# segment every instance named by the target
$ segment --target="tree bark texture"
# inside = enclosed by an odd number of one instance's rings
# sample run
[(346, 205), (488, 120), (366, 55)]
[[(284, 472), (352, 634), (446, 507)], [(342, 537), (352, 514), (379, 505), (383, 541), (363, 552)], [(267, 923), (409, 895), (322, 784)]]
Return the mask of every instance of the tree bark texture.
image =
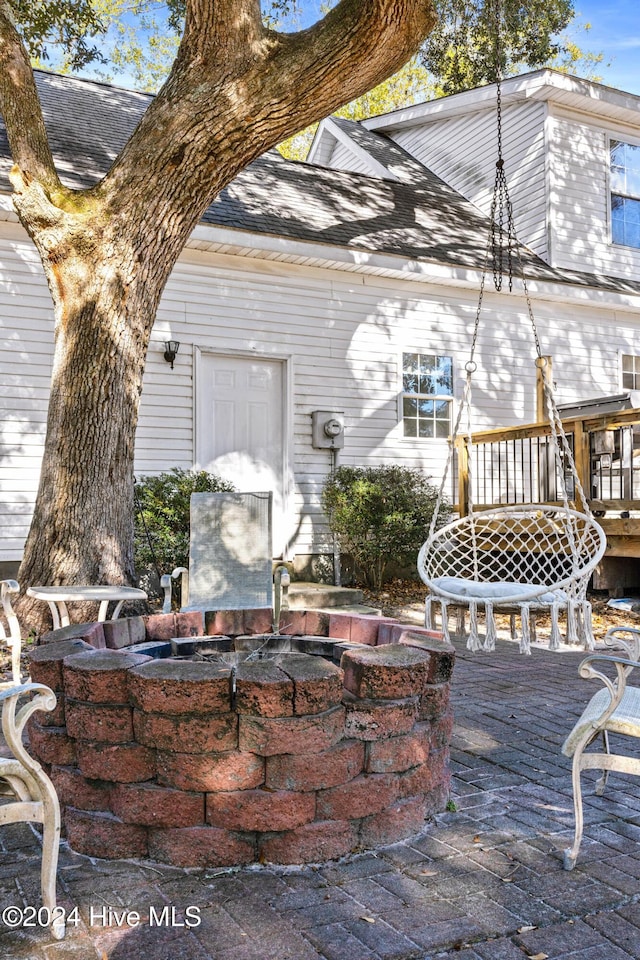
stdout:
[(75, 192), (62, 185), (53, 164), (31, 70), (6, 0), (0, 0), (0, 103), (15, 163), (12, 173), (14, 206), (41, 256), (55, 309), (55, 349), (44, 458), (34, 515), (19, 576), (22, 588), (35, 584), (130, 583), (133, 579), (133, 461), (135, 433), (146, 352), (160, 296), (176, 261), (206, 207), (243, 167), (280, 141), (374, 86), (407, 61), (435, 22), (431, 0), (343, 0), (318, 24), (296, 34), (281, 35), (262, 27), (259, 0), (187, 0), (186, 27), (171, 74), (105, 178), (93, 188)]

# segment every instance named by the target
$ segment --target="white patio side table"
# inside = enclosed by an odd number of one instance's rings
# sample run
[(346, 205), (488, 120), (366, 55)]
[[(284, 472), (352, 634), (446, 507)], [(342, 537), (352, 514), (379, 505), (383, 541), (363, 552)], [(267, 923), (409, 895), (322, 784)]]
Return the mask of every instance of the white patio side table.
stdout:
[(67, 603), (72, 602), (95, 601), (100, 603), (98, 621), (106, 621), (109, 602), (117, 602), (111, 618), (116, 620), (119, 615), (123, 604), (127, 601), (148, 599), (146, 592), (140, 589), (121, 585), (79, 585), (77, 586), (35, 586), (27, 588), (27, 595), (39, 600), (46, 601), (49, 605), (52, 615), (54, 629), (70, 625)]

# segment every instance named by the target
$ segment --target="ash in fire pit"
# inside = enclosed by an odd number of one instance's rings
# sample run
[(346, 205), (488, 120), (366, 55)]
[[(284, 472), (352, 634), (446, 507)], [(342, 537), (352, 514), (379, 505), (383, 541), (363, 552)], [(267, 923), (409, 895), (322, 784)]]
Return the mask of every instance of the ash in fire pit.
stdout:
[(60, 630), (32, 654), (32, 678), (54, 688), (60, 702), (53, 715), (37, 715), (30, 724), (31, 749), (49, 767), (63, 806), (68, 841), (75, 850), (96, 857), (149, 857), (181, 866), (227, 865), (263, 861), (298, 863), (323, 860), (396, 840), (421, 830), (425, 817), (443, 808), (448, 798), (449, 686), (455, 652), (435, 634), (376, 617), (289, 611), (289, 634), (275, 636), (252, 629), (259, 621), (258, 611), (225, 611), (207, 617), (208, 637), (191, 614), (158, 616), (87, 625), (70, 639)]

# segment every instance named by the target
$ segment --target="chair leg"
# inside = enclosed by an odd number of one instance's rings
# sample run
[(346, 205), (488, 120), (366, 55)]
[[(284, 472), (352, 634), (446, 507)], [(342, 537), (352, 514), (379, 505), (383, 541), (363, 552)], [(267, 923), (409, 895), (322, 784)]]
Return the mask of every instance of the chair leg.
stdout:
[[(43, 805), (44, 810), (43, 821), (42, 848), (41, 883), (42, 902), (44, 907), (51, 911), (52, 915), (56, 913), (56, 879), (61, 828), (59, 803), (54, 792), (53, 796), (43, 796)], [(56, 915), (51, 924), (51, 934), (56, 939), (62, 939), (65, 934), (65, 924), (63, 918)]]
[(572, 778), (575, 824), (575, 830), (574, 841), (572, 847), (565, 849), (563, 855), (563, 865), (565, 870), (569, 871), (574, 868), (578, 855), (583, 833), (583, 817), (582, 800), (580, 776), (580, 761), (582, 753), (580, 748), (574, 755), (572, 769)]
[[(597, 781), (595, 787), (595, 793), (598, 797), (604, 794), (608, 778), (609, 771), (605, 769), (602, 773), (602, 775)], [(606, 754), (610, 753), (608, 730), (603, 730), (602, 733), (603, 746)]]

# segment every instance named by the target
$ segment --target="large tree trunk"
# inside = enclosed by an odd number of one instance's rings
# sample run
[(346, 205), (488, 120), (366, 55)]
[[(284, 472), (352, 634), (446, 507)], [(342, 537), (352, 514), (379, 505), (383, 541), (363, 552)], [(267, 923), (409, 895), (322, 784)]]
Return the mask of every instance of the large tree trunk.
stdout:
[[(107, 242), (102, 249), (82, 258), (67, 256), (58, 262), (47, 260), (49, 279), (56, 307), (55, 346), (45, 448), (35, 511), (19, 574), (21, 584), (133, 583), (133, 464), (135, 435), (147, 346), (167, 269), (141, 270), (129, 243)], [(22, 600), (20, 613), (41, 628), (46, 613), (42, 602)]]

